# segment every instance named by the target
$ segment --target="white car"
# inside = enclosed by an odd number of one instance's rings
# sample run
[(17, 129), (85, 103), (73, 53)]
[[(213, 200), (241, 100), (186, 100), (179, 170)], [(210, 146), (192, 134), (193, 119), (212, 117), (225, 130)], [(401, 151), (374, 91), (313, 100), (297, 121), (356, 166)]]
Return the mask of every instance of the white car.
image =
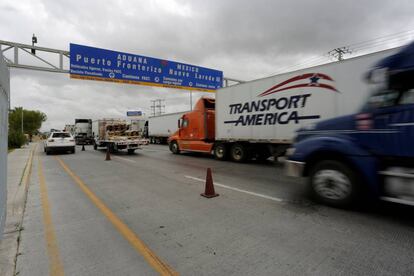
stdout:
[(44, 141), (44, 151), (48, 156), (51, 152), (60, 151), (70, 151), (71, 153), (75, 153), (75, 140), (73, 136), (68, 132), (52, 132), (48, 138)]

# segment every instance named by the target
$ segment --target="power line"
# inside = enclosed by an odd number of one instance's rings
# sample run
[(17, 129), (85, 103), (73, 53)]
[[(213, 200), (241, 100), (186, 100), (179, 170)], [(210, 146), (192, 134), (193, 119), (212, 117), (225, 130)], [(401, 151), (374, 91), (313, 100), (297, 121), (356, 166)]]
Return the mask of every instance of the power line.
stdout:
[(403, 35), (408, 35), (408, 34), (412, 35), (414, 34), (414, 30), (412, 29), (410, 30), (408, 30), (382, 36), (368, 40), (360, 42), (349, 44), (348, 43), (348, 47), (355, 47), (360, 46), (365, 44), (369, 44), (381, 40), (385, 39), (386, 40), (393, 37), (397, 37)]
[(329, 61), (326, 56), (314, 56), (304, 60), (303, 62), (287, 66), (283, 67), (276, 72), (271, 75), (279, 74), (291, 71), (299, 70), (308, 66), (314, 66), (329, 62)]
[(346, 46), (336, 48), (328, 52), (328, 56), (324, 55), (318, 56), (314, 56), (306, 59), (302, 62), (282, 68), (272, 75), (279, 74), (295, 70), (299, 70), (307, 67), (311, 67), (323, 64), (328, 62), (328, 58), (333, 57), (338, 60), (344, 59), (344, 55), (348, 54), (356, 57), (355, 53), (363, 51), (372, 52), (376, 49), (377, 50), (382, 47), (387, 47), (386, 49), (390, 48), (388, 44), (397, 44), (393, 47), (401, 46), (414, 38), (414, 30), (412, 29), (386, 35), (360, 42), (349, 44)]
[(385, 40), (381, 40), (362, 46), (354, 47), (351, 49), (358, 51), (366, 49), (374, 48), (375, 47), (384, 46), (387, 44), (400, 42), (399, 44), (405, 43), (408, 41), (406, 40), (411, 40), (411, 35), (405, 34), (405, 35), (393, 37), (394, 38), (389, 38)]
[(152, 105), (150, 106), (151, 110), (151, 116), (156, 116), (161, 115), (165, 113), (165, 100), (163, 99), (157, 99), (155, 100), (151, 100)]
[(338, 47), (340, 48), (336, 48), (328, 52), (328, 54), (332, 56), (338, 60), (339, 61), (343, 60), (343, 56), (346, 54), (350, 54), (353, 52), (347, 47)]

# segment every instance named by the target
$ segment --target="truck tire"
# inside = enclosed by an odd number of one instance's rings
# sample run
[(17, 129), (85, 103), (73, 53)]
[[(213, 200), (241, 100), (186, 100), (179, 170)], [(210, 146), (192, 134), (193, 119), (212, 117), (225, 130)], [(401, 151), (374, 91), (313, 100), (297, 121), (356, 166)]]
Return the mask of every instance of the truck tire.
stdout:
[(50, 155), (50, 149), (49, 151), (46, 147), (45, 150), (46, 155)]
[(324, 204), (339, 208), (349, 207), (354, 204), (359, 192), (358, 182), (356, 173), (344, 163), (334, 160), (325, 160), (317, 163), (311, 168), (309, 176), (309, 186), (312, 196), (318, 201)]
[(72, 154), (75, 154), (76, 150), (74, 146), (73, 149), (71, 151)]
[(176, 141), (172, 141), (169, 146), (170, 150), (173, 154), (179, 154), (180, 152), (179, 146), (177, 142)]
[(136, 149), (129, 149), (128, 148), (127, 153), (130, 155), (134, 154), (135, 150)]
[(226, 160), (227, 158), (228, 152), (227, 154), (227, 149), (226, 145), (222, 143), (219, 143), (215, 145), (214, 150), (213, 149), (215, 159), (220, 160)]
[(236, 162), (244, 162), (247, 160), (248, 154), (246, 147), (242, 144), (236, 143), (231, 147), (230, 154), (232, 160)]

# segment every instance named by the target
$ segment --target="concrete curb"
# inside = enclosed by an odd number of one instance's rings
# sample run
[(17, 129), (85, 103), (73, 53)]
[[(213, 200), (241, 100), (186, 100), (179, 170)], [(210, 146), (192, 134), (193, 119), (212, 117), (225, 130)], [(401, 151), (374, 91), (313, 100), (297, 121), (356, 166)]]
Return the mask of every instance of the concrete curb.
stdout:
[(23, 220), (32, 166), (32, 161), (37, 144), (32, 144), (27, 147), (21, 149), (17, 149), (10, 153), (8, 157), (7, 198), (7, 216), (3, 236), (3, 240), (0, 241), (0, 275), (7, 276), (14, 276), (15, 272), (16, 260), (18, 253)]

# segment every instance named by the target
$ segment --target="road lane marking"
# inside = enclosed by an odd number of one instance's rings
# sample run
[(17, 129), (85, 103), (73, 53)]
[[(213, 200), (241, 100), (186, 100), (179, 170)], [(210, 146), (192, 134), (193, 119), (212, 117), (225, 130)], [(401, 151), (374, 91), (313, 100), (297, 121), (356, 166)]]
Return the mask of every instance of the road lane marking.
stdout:
[(43, 220), (45, 228), (45, 235), (49, 260), (49, 275), (56, 276), (64, 276), (64, 271), (63, 266), (60, 258), (59, 251), (57, 243), (56, 235), (52, 221), (51, 211), (48, 198), (47, 188), (40, 156), (38, 158), (38, 171), (40, 187), (41, 201), (43, 209)]
[(134, 163), (138, 163), (136, 161), (129, 159), (117, 156), (111, 156), (115, 159), (117, 159), (130, 162)]
[(114, 213), (92, 192), (87, 186), (59, 157), (55, 157), (64, 170), (68, 173), (86, 195), (95, 205), (108, 219), (121, 234), (146, 260), (160, 275), (178, 275), (178, 273), (171, 268), (158, 257), (137, 235)]
[[(214, 182), (214, 185), (220, 187), (231, 190), (236, 191), (247, 194), (271, 200), (278, 202), (283, 202), (286, 201), (280, 198), (274, 197), (273, 197), (262, 194), (257, 193), (245, 190), (230, 186)], [(199, 178), (191, 176), (185, 175), (186, 178), (201, 182), (205, 182), (207, 180)]]

